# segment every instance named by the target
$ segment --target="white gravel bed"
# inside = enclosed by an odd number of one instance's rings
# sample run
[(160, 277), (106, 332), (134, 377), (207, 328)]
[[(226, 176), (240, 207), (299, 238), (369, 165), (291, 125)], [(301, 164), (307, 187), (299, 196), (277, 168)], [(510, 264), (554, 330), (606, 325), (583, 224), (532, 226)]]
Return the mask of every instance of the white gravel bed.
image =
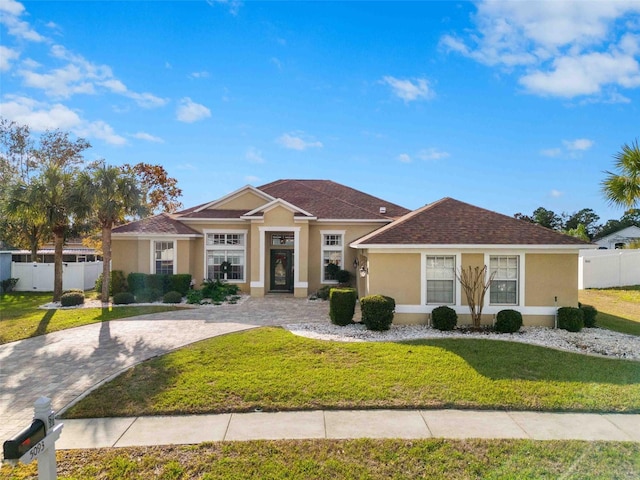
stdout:
[(579, 353), (635, 360), (640, 360), (640, 337), (598, 328), (584, 328), (581, 332), (575, 333), (564, 330), (541, 327), (523, 327), (520, 332), (513, 334), (503, 334), (484, 332), (443, 332), (427, 326), (419, 325), (404, 326), (400, 325), (392, 325), (391, 329), (385, 332), (369, 331), (363, 324), (354, 324), (343, 327), (330, 324), (307, 323), (286, 325), (285, 328), (297, 335), (315, 339), (348, 342), (379, 341), (393, 341), (438, 338), (479, 338), (526, 343)]
[(211, 303), (209, 299), (204, 303), (200, 305), (187, 303), (184, 297), (180, 303), (164, 303), (160, 301), (149, 303), (114, 304), (111, 302), (103, 303), (99, 300), (93, 299), (85, 299), (85, 303), (76, 306), (62, 307), (60, 302), (50, 302), (39, 306), (40, 309), (58, 309), (65, 310), (69, 309), (90, 308), (116, 307), (139, 306), (176, 306), (192, 308), (207, 308), (231, 305), (240, 305), (250, 298), (250, 296), (245, 294), (239, 294), (235, 303), (223, 302), (217, 305)]

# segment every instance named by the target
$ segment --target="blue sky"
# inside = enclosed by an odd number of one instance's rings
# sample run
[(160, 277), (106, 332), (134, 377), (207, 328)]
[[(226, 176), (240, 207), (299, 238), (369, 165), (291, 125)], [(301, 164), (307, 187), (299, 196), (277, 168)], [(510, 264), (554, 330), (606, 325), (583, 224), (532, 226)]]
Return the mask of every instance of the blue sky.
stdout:
[(593, 208), (603, 221), (620, 217), (624, 211), (607, 206), (599, 189), (604, 170), (613, 168), (612, 155), (640, 136), (640, 5), (638, 1), (379, 2), (127, 1), (30, 1), (0, 0), (0, 115), (39, 130), (58, 127), (90, 140), (89, 159), (103, 158), (112, 164), (144, 162), (162, 164), (183, 190), (185, 207), (212, 200), (247, 184), (259, 185), (280, 178), (318, 178), (334, 180), (413, 209), (447, 196), (506, 214), (530, 213), (540, 205), (557, 213)]

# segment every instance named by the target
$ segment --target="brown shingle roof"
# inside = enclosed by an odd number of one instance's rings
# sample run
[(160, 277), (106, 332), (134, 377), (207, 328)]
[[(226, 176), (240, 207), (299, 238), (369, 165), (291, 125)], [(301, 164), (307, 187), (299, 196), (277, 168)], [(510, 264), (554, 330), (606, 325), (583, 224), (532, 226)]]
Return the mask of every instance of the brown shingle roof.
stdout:
[(195, 230), (174, 219), (169, 214), (163, 213), (161, 214), (125, 224), (114, 228), (112, 233), (117, 234), (157, 234), (180, 235), (196, 235), (201, 236), (201, 234)]
[(360, 246), (375, 245), (542, 245), (567, 245), (584, 246), (589, 244), (579, 239), (524, 221), (478, 207), (450, 198), (445, 198), (410, 213), (390, 224), (354, 242)]
[[(258, 189), (276, 198), (280, 198), (314, 215), (320, 219), (359, 219), (364, 220), (373, 219), (380, 220), (396, 218), (410, 212), (403, 207), (329, 180), (298, 180), (286, 179), (277, 181), (258, 187)], [(386, 207), (386, 213), (380, 214), (380, 207)]]
[(187, 218), (222, 219), (238, 219), (248, 211), (246, 210), (233, 210), (211, 209), (207, 209), (199, 211), (194, 211), (194, 209), (190, 209), (188, 213), (182, 214), (177, 217), (178, 219)]

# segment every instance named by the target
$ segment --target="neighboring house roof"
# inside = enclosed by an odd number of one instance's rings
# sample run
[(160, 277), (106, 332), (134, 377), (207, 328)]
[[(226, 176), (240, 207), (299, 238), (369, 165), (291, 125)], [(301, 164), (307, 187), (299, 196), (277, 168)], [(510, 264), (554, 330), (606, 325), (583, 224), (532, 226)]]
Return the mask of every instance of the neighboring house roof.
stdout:
[(112, 234), (118, 235), (123, 234), (150, 234), (202, 236), (200, 233), (193, 229), (176, 220), (166, 213), (161, 214), (146, 218), (138, 221), (132, 222), (116, 227), (112, 230)]
[(521, 220), (478, 207), (450, 198), (445, 198), (414, 211), (352, 243), (353, 246), (364, 247), (375, 245), (562, 245), (582, 247), (590, 244), (579, 239)]
[(640, 238), (640, 228), (632, 225), (595, 240), (595, 244), (607, 246), (611, 243), (626, 243)]
[[(410, 211), (403, 207), (354, 189), (329, 180), (305, 180), (286, 179), (275, 181), (257, 188), (273, 197), (282, 199), (314, 215), (319, 219), (390, 220), (406, 214)], [(381, 213), (380, 207), (384, 207), (385, 212)]]

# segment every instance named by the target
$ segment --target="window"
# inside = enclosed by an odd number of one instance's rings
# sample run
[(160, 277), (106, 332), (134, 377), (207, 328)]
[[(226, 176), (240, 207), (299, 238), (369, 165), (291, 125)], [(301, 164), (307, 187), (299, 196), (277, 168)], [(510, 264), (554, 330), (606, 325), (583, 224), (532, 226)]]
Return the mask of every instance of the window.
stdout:
[(155, 274), (174, 274), (174, 241), (156, 241), (154, 244), (154, 252)]
[(455, 304), (455, 256), (427, 256), (426, 266), (427, 270), (426, 274), (427, 290), (427, 304)]
[(518, 304), (518, 256), (490, 256), (490, 273), (495, 274), (490, 286), (490, 304), (507, 304), (514, 305)]
[[(206, 238), (206, 262), (207, 278), (213, 280), (225, 280), (239, 282), (243, 282), (245, 278), (245, 233), (207, 233)], [(225, 272), (220, 266), (226, 262), (231, 265)]]
[(280, 234), (271, 234), (271, 246), (294, 246), (294, 239), (295, 241), (294, 233), (284, 233)]
[(333, 283), (337, 282), (335, 275), (336, 267), (330, 267), (330, 265), (334, 265), (341, 269), (343, 268), (343, 232), (335, 232), (327, 233), (321, 232), (322, 236), (322, 283)]

